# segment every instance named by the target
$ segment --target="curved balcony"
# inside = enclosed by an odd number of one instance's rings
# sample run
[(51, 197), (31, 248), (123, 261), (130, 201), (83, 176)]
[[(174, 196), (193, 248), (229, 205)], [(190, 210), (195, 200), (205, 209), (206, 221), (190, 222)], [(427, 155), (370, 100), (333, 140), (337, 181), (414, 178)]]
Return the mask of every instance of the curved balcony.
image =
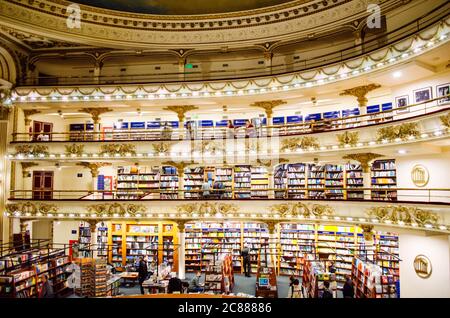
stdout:
[[(150, 74), (107, 76), (98, 75), (94, 76), (75, 76), (55, 77), (51, 76), (39, 77), (24, 77), (19, 80), (19, 86), (37, 86), (89, 85), (132, 84), (140, 84), (185, 82), (214, 81), (261, 79), (271, 76), (282, 76), (295, 75), (300, 72), (307, 72), (320, 68), (335, 67), (345, 61), (367, 58), (378, 51), (383, 48), (393, 48), (400, 43), (434, 27), (447, 20), (450, 12), (450, 7), (446, 2), (437, 8), (412, 21), (396, 29), (373, 38), (355, 46), (354, 38), (343, 44), (343, 49), (331, 52), (308, 52), (308, 57), (291, 63), (264, 65), (256, 67), (246, 67), (233, 70), (220, 70), (204, 72), (185, 69), (181, 72)], [(277, 54), (276, 47), (273, 53)], [(285, 55), (290, 53), (281, 52)]]
[[(118, 189), (120, 190), (98, 190), (94, 191), (86, 190), (54, 190), (50, 191), (16, 190), (11, 191), (9, 200), (56, 201), (75, 201), (79, 200), (86, 201), (206, 201), (210, 200), (217, 201), (271, 201), (275, 200), (298, 201), (320, 201), (337, 202), (341, 201), (364, 202), (380, 202), (411, 203), (416, 202), (421, 204), (450, 205), (450, 188), (406, 188), (394, 187), (386, 188), (374, 187), (368, 188), (360, 187), (356, 188), (352, 187), (324, 187), (319, 189), (324, 190), (325, 196), (321, 197), (312, 198), (308, 196), (308, 191), (317, 191), (317, 188), (309, 187), (298, 189), (304, 193), (305, 198), (297, 199), (290, 198), (292, 189), (286, 188), (268, 188), (263, 190), (267, 193), (267, 198), (259, 198), (255, 197), (242, 199), (238, 196), (241, 193), (259, 192), (254, 189), (248, 191), (236, 189), (210, 189), (207, 195), (204, 190), (163, 190), (159, 189), (147, 190), (143, 190), (137, 199), (131, 199), (127, 198), (128, 194), (135, 194), (137, 190)], [(328, 194), (332, 194), (334, 190), (343, 192), (343, 199), (327, 199)], [(355, 199), (347, 196), (347, 194), (355, 191), (360, 192), (364, 192), (364, 198), (360, 199)], [(371, 196), (372, 191), (378, 193), (376, 198)], [(192, 198), (193, 193), (199, 196), (197, 198)]]
[(441, 114), (449, 109), (448, 101), (450, 94), (423, 102), (398, 109), (385, 110), (363, 115), (307, 121), (299, 123), (275, 125), (263, 125), (250, 131), (243, 126), (231, 129), (226, 127), (197, 128), (191, 131), (186, 128), (176, 128), (162, 127), (150, 129), (115, 129), (99, 132), (85, 130), (74, 132), (24, 133), (13, 133), (11, 143), (33, 143), (84, 142), (133, 142), (162, 141), (166, 142), (188, 140), (196, 141), (207, 140), (221, 140), (230, 139), (237, 140), (280, 137), (292, 137), (304, 135), (312, 135), (321, 138), (323, 133), (337, 132), (351, 130), (364, 132), (364, 128), (377, 128), (389, 124), (395, 124), (413, 120), (418, 121)]

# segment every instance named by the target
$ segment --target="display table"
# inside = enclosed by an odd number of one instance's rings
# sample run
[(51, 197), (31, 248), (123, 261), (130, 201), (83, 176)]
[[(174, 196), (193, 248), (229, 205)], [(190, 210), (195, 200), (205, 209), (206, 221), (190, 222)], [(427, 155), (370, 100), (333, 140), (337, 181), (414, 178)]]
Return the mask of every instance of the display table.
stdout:
[(123, 283), (126, 284), (128, 280), (128, 282), (134, 285), (138, 279), (138, 272), (124, 272), (120, 274), (120, 278), (121, 278)]
[(107, 296), (114, 296), (118, 295), (119, 291), (120, 282), (121, 278), (120, 275), (113, 275), (107, 282), (107, 289), (106, 287), (107, 293), (106, 291)]
[(156, 294), (163, 293), (167, 293), (168, 284), (168, 280), (166, 280), (158, 282), (148, 280), (143, 282), (142, 286), (144, 289), (148, 289), (150, 295), (151, 294)]
[(257, 274), (256, 286), (255, 297), (272, 298), (278, 298), (277, 282), (275, 269), (271, 267), (269, 268), (260, 268)]

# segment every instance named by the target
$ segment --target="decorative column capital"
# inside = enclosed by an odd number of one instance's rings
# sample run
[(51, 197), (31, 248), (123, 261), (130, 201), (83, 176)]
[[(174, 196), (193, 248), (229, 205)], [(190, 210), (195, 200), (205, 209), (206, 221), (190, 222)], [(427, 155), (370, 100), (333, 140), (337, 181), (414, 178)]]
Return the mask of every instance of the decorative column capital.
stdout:
[(270, 100), (268, 101), (258, 101), (251, 104), (250, 106), (262, 108), (264, 109), (268, 118), (272, 118), (273, 113), (273, 109), (278, 106), (284, 104), (286, 104), (286, 101), (280, 100)]
[(107, 166), (111, 165), (111, 163), (97, 162), (81, 162), (77, 163), (78, 166), (82, 166), (82, 167), (90, 169), (91, 174), (93, 178), (99, 177), (98, 176), (99, 172), (99, 168), (104, 167), (102, 166)]
[(383, 155), (372, 153), (357, 153), (355, 154), (349, 154), (344, 156), (343, 159), (353, 160), (356, 161), (360, 162), (362, 169), (364, 173), (370, 172), (369, 167), (369, 163), (377, 158), (382, 157), (383, 157)]
[(372, 225), (362, 224), (358, 226), (363, 230), (363, 235), (365, 240), (368, 241), (373, 241), (373, 232), (374, 226)]
[(33, 109), (25, 109), (24, 111), (23, 109), (25, 125), (27, 126), (31, 124), (31, 120), (30, 116), (41, 113), (40, 111)]
[(100, 115), (104, 113), (113, 111), (112, 109), (108, 108), (83, 108), (79, 110), (79, 112), (86, 113), (90, 114), (94, 123), (94, 124), (98, 124), (100, 120)]
[(38, 166), (38, 164), (34, 162), (21, 162), (22, 171), (23, 177), (24, 178), (28, 177), (28, 169), (35, 166)]
[(353, 88), (347, 89), (340, 93), (340, 96), (344, 96), (347, 95), (356, 97), (359, 105), (359, 107), (363, 107), (367, 106), (368, 99), (366, 97), (367, 94), (371, 91), (381, 87), (381, 85), (377, 84), (368, 84), (370, 85), (366, 85), (358, 86)]
[(182, 233), (186, 232), (185, 231), (185, 224), (189, 222), (189, 220), (176, 220), (175, 223), (176, 223), (178, 227), (178, 231)]
[(179, 162), (169, 161), (165, 161), (167, 162), (162, 162), (162, 164), (175, 167), (177, 170), (178, 176), (180, 177), (183, 175), (184, 171), (185, 168), (193, 164), (197, 164), (193, 162), (185, 162), (183, 161)]
[(257, 159), (256, 162), (260, 165), (269, 168), (271, 168), (278, 164), (289, 162), (289, 160), (285, 158), (279, 158), (276, 160), (267, 160)]
[(180, 123), (183, 122), (184, 122), (185, 116), (186, 113), (190, 111), (198, 109), (198, 107), (193, 105), (178, 105), (174, 106), (168, 106), (163, 108), (163, 110), (171, 111), (176, 113), (178, 117)]
[(268, 225), (269, 232), (270, 234), (274, 234), (275, 232), (275, 228), (278, 223), (279, 222), (273, 221), (268, 221), (264, 222)]

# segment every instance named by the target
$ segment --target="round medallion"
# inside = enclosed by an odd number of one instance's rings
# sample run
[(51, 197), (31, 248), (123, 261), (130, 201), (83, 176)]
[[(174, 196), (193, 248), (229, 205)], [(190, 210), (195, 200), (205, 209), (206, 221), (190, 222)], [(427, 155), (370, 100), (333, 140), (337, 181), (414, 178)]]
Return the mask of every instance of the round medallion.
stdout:
[(431, 261), (424, 255), (418, 255), (414, 260), (414, 269), (416, 273), (419, 277), (424, 278), (424, 279), (430, 277), (432, 272), (432, 268)]
[(429, 179), (429, 175), (428, 171), (424, 166), (419, 164), (414, 166), (411, 172), (411, 179), (415, 186), (419, 187), (423, 187), (428, 184)]

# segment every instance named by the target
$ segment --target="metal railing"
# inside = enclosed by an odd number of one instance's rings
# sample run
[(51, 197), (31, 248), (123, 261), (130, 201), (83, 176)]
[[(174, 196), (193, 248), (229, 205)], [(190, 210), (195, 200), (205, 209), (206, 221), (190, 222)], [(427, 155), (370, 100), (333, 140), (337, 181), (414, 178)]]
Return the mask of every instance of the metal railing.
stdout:
[(307, 187), (294, 189), (290, 188), (242, 189), (221, 189), (199, 190), (159, 189), (143, 190), (135, 189), (101, 190), (92, 191), (88, 190), (58, 190), (48, 191), (26, 190), (14, 190), (10, 192), (9, 200), (59, 201), (67, 201), (128, 200), (151, 201), (192, 200), (319, 200), (342, 201), (387, 201), (450, 204), (450, 188), (412, 188), (394, 187), (390, 188), (372, 187), (368, 188), (362, 187), (327, 187), (317, 188)]
[(445, 96), (436, 98), (430, 100), (405, 107), (363, 115), (308, 121), (300, 123), (254, 127), (252, 131), (244, 127), (230, 128), (221, 127), (201, 128), (190, 130), (183, 128), (174, 129), (170, 128), (144, 129), (114, 129), (100, 132), (88, 131), (56, 132), (14, 133), (12, 142), (45, 142), (68, 141), (72, 142), (81, 141), (152, 141), (189, 140), (213, 140), (236, 139), (268, 137), (278, 137), (311, 134), (363, 127), (368, 127), (380, 124), (413, 119), (424, 115), (442, 112), (450, 109), (450, 94)]
[(56, 76), (24, 77), (19, 80), (19, 85), (24, 86), (37, 84), (42, 86), (61, 85), (90, 84), (145, 83), (152, 83), (213, 80), (241, 79), (262, 77), (292, 73), (293, 72), (303, 71), (336, 63), (352, 58), (355, 58), (372, 52), (383, 47), (391, 45), (427, 28), (448, 16), (450, 11), (450, 7), (448, 3), (443, 4), (431, 10), (420, 17), (400, 27), (389, 32), (375, 37), (356, 46), (354, 39), (349, 40), (342, 44), (344, 48), (336, 51), (319, 54), (306, 59), (284, 64), (274, 64), (269, 67), (265, 65), (258, 67), (243, 68), (232, 70), (219, 70), (174, 72), (165, 73), (107, 76), (96, 76), (92, 75), (86, 76), (70, 76), (60, 77)]

